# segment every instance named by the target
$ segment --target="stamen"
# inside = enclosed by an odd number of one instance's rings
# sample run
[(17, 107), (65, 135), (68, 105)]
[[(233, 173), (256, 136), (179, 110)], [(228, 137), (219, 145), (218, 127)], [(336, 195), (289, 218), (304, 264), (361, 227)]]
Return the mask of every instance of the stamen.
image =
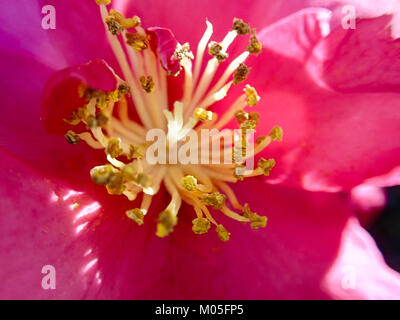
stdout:
[(144, 214), (141, 209), (137, 208), (129, 210), (128, 211), (127, 209), (126, 214), (128, 217), (129, 218), (136, 222), (139, 226), (143, 224)]
[(139, 79), (143, 89), (148, 93), (150, 93), (154, 91), (155, 87), (155, 85), (152, 77), (150, 76), (144, 77), (146, 76), (141, 76), (140, 79)]
[(95, 0), (98, 5), (104, 4), (105, 5), (109, 5), (111, 2), (111, 0)]
[(69, 129), (65, 135), (65, 138), (68, 143), (73, 144), (73, 145), (78, 143), (79, 139), (79, 137), (74, 131), (70, 130)]
[(148, 43), (148, 39), (144, 36), (140, 34), (137, 31), (136, 33), (126, 32), (125, 34), (127, 41), (126, 39), (126, 43), (132, 47), (135, 51), (139, 52), (144, 50), (148, 48), (149, 44)]
[(244, 89), (246, 96), (247, 100), (247, 104), (250, 106), (254, 106), (259, 102), (260, 98), (257, 93), (257, 92), (254, 87), (249, 86), (251, 85), (246, 85), (245, 89)]
[(207, 205), (212, 207), (217, 210), (218, 210), (222, 209), (225, 204), (226, 196), (218, 192), (216, 192), (212, 194), (205, 194), (201, 199), (201, 201)]
[(112, 138), (110, 139), (109, 139), (106, 150), (105, 150), (107, 155), (109, 155), (113, 158), (117, 158), (119, 156), (123, 154), (123, 149), (120, 147), (121, 143), (121, 139), (119, 138)]
[(177, 47), (174, 53), (173, 58), (180, 61), (186, 58), (187, 59), (194, 59), (193, 53), (190, 51), (190, 47), (189, 43), (185, 43), (182, 45), (178, 43), (177, 46)]
[(152, 178), (150, 175), (143, 173), (139, 173), (135, 181), (136, 181), (137, 185), (138, 184), (143, 188), (149, 188), (151, 186)]
[(116, 20), (114, 17), (110, 16), (105, 19), (105, 23), (107, 24), (108, 28), (111, 33), (111, 34), (115, 35), (119, 35), (124, 29)]
[(139, 26), (141, 23), (141, 21), (139, 17), (137, 16), (132, 17), (134, 18), (125, 18), (125, 16), (121, 13), (113, 9), (111, 9), (109, 13), (111, 17), (112, 17), (125, 29), (135, 28)]
[(195, 84), (197, 81), (200, 71), (203, 59), (204, 54), (207, 44), (209, 41), (212, 35), (213, 31), (213, 27), (211, 23), (207, 20), (206, 21), (207, 28), (204, 34), (199, 42), (196, 55), (196, 59), (194, 71), (193, 76), (193, 83)]
[(199, 107), (200, 108), (196, 108), (194, 112), (194, 117), (199, 120), (205, 122), (203, 121), (212, 120), (213, 114), (211, 111), (208, 111), (204, 109)]
[(97, 166), (91, 169), (90, 174), (91, 177), (93, 181), (97, 184), (102, 185), (106, 185), (111, 182), (111, 178), (112, 176), (115, 171), (111, 165), (104, 165), (100, 166)]
[(258, 138), (257, 136), (256, 143), (257, 144), (259, 144), (263, 142), (266, 138), (266, 136), (259, 136)]
[(225, 242), (229, 240), (230, 236), (230, 234), (225, 228), (222, 224), (219, 224), (216, 229), (217, 234), (221, 241)]
[(260, 216), (256, 213), (251, 212), (251, 211), (248, 204), (246, 203), (243, 209), (243, 216), (249, 219), (250, 221), (251, 226), (253, 229), (257, 229), (262, 227), (266, 227), (267, 221), (267, 217), (263, 216)]
[(250, 42), (248, 47), (248, 51), (252, 54), (257, 55), (261, 53), (262, 49), (262, 45), (258, 40), (256, 36), (256, 32), (254, 28), (252, 31), (252, 34), (250, 38)]
[(234, 18), (233, 24), (233, 28), (232, 29), (236, 31), (240, 35), (245, 35), (250, 33), (250, 26), (243, 21), (242, 19)]
[(92, 115), (88, 116), (86, 121), (87, 123), (87, 128), (92, 129), (99, 127), (103, 127), (107, 123), (109, 119), (101, 112), (95, 116)]
[(282, 128), (278, 126), (276, 126), (271, 130), (270, 134), (269, 134), (273, 141), (280, 141), (282, 140), (283, 132)]
[(205, 218), (197, 218), (192, 221), (193, 225), (192, 229), (195, 234), (203, 234), (207, 233), (211, 226), (210, 223), (210, 221)]
[(241, 129), (245, 131), (247, 130), (251, 130), (255, 129), (257, 125), (257, 121), (252, 119), (248, 119), (250, 120), (245, 120), (240, 126)]
[(86, 121), (86, 120), (89, 115), (89, 114), (88, 110), (86, 106), (82, 107), (81, 107), (74, 111), (72, 113), (68, 119), (62, 119), (66, 122), (71, 125), (76, 125), (80, 123), (82, 121)]
[(158, 220), (157, 229), (156, 235), (162, 238), (165, 237), (170, 234), (177, 223), (177, 219), (176, 215), (172, 214), (172, 212), (168, 210), (164, 210), (160, 215)]
[(123, 176), (120, 172), (115, 172), (111, 174), (110, 181), (107, 183), (106, 188), (109, 194), (114, 195), (120, 195), (124, 192), (125, 188)]
[(236, 111), (234, 115), (235, 115), (236, 121), (237, 119), (238, 124), (242, 124), (245, 121), (249, 119), (249, 114), (243, 110), (240, 110)]
[(143, 158), (145, 153), (145, 149), (144, 145), (135, 146), (131, 144), (129, 147), (129, 152), (127, 156), (129, 160), (132, 159), (141, 159)]
[(245, 80), (247, 77), (250, 71), (250, 67), (249, 69), (244, 63), (241, 63), (238, 67), (234, 73), (233, 77), (234, 77), (233, 83), (236, 85)]
[(264, 173), (265, 176), (269, 176), (270, 172), (273, 168), (275, 166), (276, 162), (274, 159), (270, 159), (266, 160), (265, 158), (260, 158), (257, 163), (258, 167), (262, 169)]
[(221, 44), (214, 41), (211, 41), (208, 47), (209, 49), (208, 51), (210, 55), (214, 56), (218, 61), (220, 63), (224, 61), (228, 58), (228, 54), (227, 53), (222, 51), (223, 49), (222, 45)]
[(194, 177), (190, 175), (183, 177), (182, 180), (182, 186), (188, 191), (195, 191), (197, 186), (197, 179)]

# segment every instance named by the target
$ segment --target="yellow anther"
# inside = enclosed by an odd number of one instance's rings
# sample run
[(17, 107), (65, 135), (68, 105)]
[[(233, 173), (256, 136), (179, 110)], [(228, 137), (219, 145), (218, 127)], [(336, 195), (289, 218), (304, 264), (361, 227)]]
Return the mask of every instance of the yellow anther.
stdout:
[(194, 110), (194, 114), (193, 114), (195, 118), (203, 122), (205, 121), (212, 120), (213, 116), (213, 113), (202, 108), (199, 107)]
[(123, 176), (121, 172), (113, 172), (111, 175), (109, 183), (106, 186), (106, 188), (109, 194), (116, 195), (121, 195), (125, 190), (124, 180)]
[(111, 156), (112, 158), (116, 158), (121, 155), (122, 155), (123, 151), (123, 150), (120, 146), (121, 142), (120, 138), (113, 138), (109, 139), (106, 149), (106, 154)]
[(254, 106), (258, 103), (260, 99), (255, 88), (250, 86), (251, 85), (246, 85), (246, 87), (244, 89), (246, 96), (247, 100), (247, 104), (250, 106)]
[(225, 228), (222, 224), (220, 224), (216, 227), (216, 231), (220, 240), (225, 242), (229, 240), (230, 236), (230, 234)]
[(135, 146), (130, 144), (129, 149), (130, 147), (129, 152), (127, 156), (129, 160), (132, 159), (142, 159), (144, 156), (146, 150), (144, 145)]
[(222, 62), (229, 57), (227, 53), (222, 51), (223, 48), (221, 44), (214, 41), (213, 41), (209, 43), (208, 50), (209, 54), (213, 56), (217, 59), (220, 64)]
[(76, 125), (80, 123), (82, 121), (86, 121), (89, 115), (89, 113), (86, 106), (83, 107), (79, 108), (78, 109), (73, 111), (69, 117), (68, 119), (62, 119), (66, 122), (71, 125)]
[(147, 46), (149, 45), (147, 37), (136, 32), (137, 33), (133, 33), (127, 32), (126, 35), (126, 39), (127, 44), (133, 47), (133, 49), (139, 52), (149, 47)]
[(173, 58), (177, 60), (181, 60), (185, 58), (190, 59), (194, 59), (194, 55), (193, 54), (190, 50), (190, 46), (189, 43), (184, 43), (182, 46), (179, 42), (177, 45), (177, 47), (173, 55)]
[(143, 224), (144, 214), (141, 209), (137, 208), (129, 210), (126, 211), (126, 213), (127, 217), (131, 219), (139, 225), (139, 226)]
[(250, 119), (245, 121), (240, 125), (240, 129), (245, 130), (243, 131), (255, 129), (258, 123), (258, 121), (253, 119)]
[(105, 19), (106, 26), (107, 24), (108, 29), (112, 35), (119, 35), (124, 29), (121, 25), (114, 17), (110, 16)]
[(277, 141), (281, 141), (283, 136), (283, 131), (281, 127), (279, 126), (275, 126), (270, 132), (269, 134), (272, 139), (272, 140)]
[(70, 118), (64, 118), (63, 120), (69, 124), (72, 125), (78, 125), (81, 121), (81, 120), (77, 115), (75, 111), (73, 111), (69, 117)]
[(259, 136), (256, 140), (256, 144), (259, 144), (263, 142), (266, 138), (266, 136)]
[(107, 99), (110, 101), (116, 102), (119, 101), (120, 97), (120, 93), (118, 89), (116, 89), (116, 90), (108, 92), (107, 95)]
[(125, 16), (121, 13), (113, 9), (111, 9), (110, 12), (110, 16), (114, 18), (124, 29), (127, 29), (134, 28), (140, 25), (141, 21), (139, 17), (137, 16), (132, 17), (134, 18), (125, 18)]
[(252, 54), (258, 55), (262, 50), (262, 45), (257, 38), (255, 29), (253, 29), (252, 32), (252, 34), (250, 38), (250, 42), (248, 46), (248, 51)]
[(249, 115), (249, 120), (251, 120), (255, 121), (258, 126), (259, 114), (260, 113), (254, 112), (250, 112)]
[(164, 210), (160, 215), (158, 219), (158, 221), (156, 235), (162, 238), (170, 234), (177, 223), (177, 217), (169, 210)]
[(211, 194), (205, 194), (201, 199), (202, 202), (209, 206), (217, 210), (219, 210), (223, 208), (225, 204), (226, 197), (225, 195), (218, 192), (215, 192)]
[(91, 179), (97, 184), (101, 185), (105, 185), (109, 183), (114, 172), (113, 166), (109, 165), (103, 165), (101, 166), (97, 166), (91, 169), (90, 172)]
[(250, 208), (249, 208), (248, 204), (245, 204), (243, 211), (243, 216), (249, 219), (251, 227), (254, 229), (257, 229), (262, 227), (266, 227), (267, 223), (267, 217), (265, 216), (260, 216), (256, 213), (251, 212)]
[(208, 219), (204, 218), (197, 218), (192, 221), (193, 224), (192, 229), (195, 234), (203, 234), (207, 233), (210, 228), (210, 223)]
[(181, 179), (182, 186), (188, 191), (195, 191), (196, 189), (197, 184), (197, 180), (194, 176), (188, 175)]
[(241, 63), (235, 71), (233, 75), (233, 84), (237, 85), (238, 84), (246, 79), (250, 71), (250, 67), (249, 69), (244, 63)]
[(257, 163), (257, 166), (263, 170), (265, 176), (269, 176), (271, 170), (272, 170), (276, 163), (277, 162), (273, 159), (272, 158), (267, 160), (264, 158), (260, 158)]
[(126, 29), (135, 28), (141, 25), (141, 19), (137, 16), (135, 16), (131, 18), (126, 18), (126, 19), (120, 22), (122, 26)]
[(233, 25), (232, 29), (237, 31), (238, 35), (245, 35), (250, 33), (250, 28), (249, 24), (246, 24), (242, 19), (234, 18), (233, 23)]
[(109, 5), (111, 2), (111, 0), (95, 0), (95, 2), (99, 5), (103, 4), (105, 5)]
[(249, 119), (248, 113), (243, 110), (239, 110), (235, 112), (235, 116), (238, 123), (239, 124), (240, 124)]
[(109, 119), (102, 113), (100, 113), (95, 116), (91, 115), (87, 118), (87, 127), (91, 129), (98, 127), (102, 127), (103, 126), (107, 123)]
[(125, 182), (132, 181), (136, 180), (138, 173), (138, 169), (136, 161), (127, 165), (122, 168), (121, 173)]
[(79, 140), (79, 136), (73, 131), (72, 130), (68, 130), (64, 136), (67, 142), (74, 145), (75, 144), (77, 144)]
[(87, 128), (92, 129), (98, 127), (96, 119), (96, 117), (92, 115), (90, 115), (87, 119)]
[(97, 123), (99, 127), (101, 127), (105, 125), (109, 120), (109, 118), (103, 113), (101, 112), (96, 115), (96, 117)]
[(119, 95), (121, 95), (129, 94), (130, 90), (130, 87), (126, 84), (124, 83), (119, 85), (117, 91), (118, 89)]
[(150, 175), (143, 173), (139, 173), (136, 178), (135, 180), (137, 184), (138, 184), (143, 188), (147, 188), (151, 186), (152, 178)]
[(151, 76), (141, 76), (139, 80), (143, 89), (148, 93), (154, 92), (155, 86), (154, 82)]
[(98, 90), (93, 89), (91, 88), (87, 88), (83, 95), (84, 98), (88, 101), (95, 98), (97, 106), (101, 109), (104, 109), (107, 105), (107, 95), (105, 92)]

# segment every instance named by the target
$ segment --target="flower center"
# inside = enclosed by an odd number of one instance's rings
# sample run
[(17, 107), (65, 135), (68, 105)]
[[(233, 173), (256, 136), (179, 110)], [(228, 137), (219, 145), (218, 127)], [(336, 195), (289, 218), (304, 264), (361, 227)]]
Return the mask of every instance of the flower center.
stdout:
[[(105, 149), (107, 164), (96, 166), (89, 172), (94, 183), (105, 186), (109, 194), (123, 195), (133, 202), (142, 193), (140, 207), (126, 211), (127, 216), (141, 226), (153, 200), (163, 183), (171, 198), (170, 203), (159, 215), (156, 234), (163, 238), (172, 232), (178, 220), (178, 213), (183, 201), (193, 207), (193, 233), (204, 234), (214, 225), (219, 238), (223, 241), (229, 240), (230, 234), (213, 216), (219, 212), (242, 223), (250, 223), (252, 228), (266, 227), (267, 218), (251, 212), (248, 204), (242, 205), (229, 185), (245, 178), (269, 174), (275, 163), (274, 159), (260, 159), (255, 169), (246, 169), (246, 162), (265, 148), (274, 140), (282, 140), (282, 129), (275, 126), (267, 136), (260, 136), (252, 141), (249, 134), (255, 132), (259, 117), (258, 113), (244, 111), (247, 106), (254, 107), (260, 99), (255, 89), (247, 84), (243, 92), (219, 118), (216, 113), (208, 110), (213, 104), (224, 99), (231, 87), (244, 83), (250, 70), (244, 63), (250, 54), (260, 54), (261, 47), (254, 30), (240, 19), (234, 19), (233, 27), (220, 42), (210, 41), (213, 33), (213, 25), (206, 20), (206, 31), (198, 43), (196, 55), (191, 52), (188, 44), (177, 44), (175, 51), (169, 59), (170, 63), (175, 62), (179, 67), (174, 75), (162, 62), (160, 54), (151, 49), (149, 36), (138, 17), (127, 18), (115, 10), (108, 11), (109, 0), (97, 0), (109, 42), (122, 71), (124, 80), (118, 77), (118, 87), (115, 91), (105, 92), (93, 89), (84, 84), (79, 87), (79, 94), (86, 99), (87, 104), (73, 112), (67, 122), (72, 125), (84, 122), (88, 131), (77, 134), (70, 129), (65, 136), (68, 142), (74, 144), (83, 139), (93, 149)], [(148, 139), (149, 133), (156, 128), (167, 134), (164, 148), (158, 149), (158, 157), (184, 146), (197, 152), (201, 161), (197, 164), (172, 161), (170, 157), (160, 164), (149, 160), (149, 152), (152, 147)], [(236, 37), (250, 35), (248, 49), (232, 60), (214, 86), (210, 87), (218, 68), (229, 60), (227, 50)], [(176, 76), (179, 71), (184, 72), (184, 84), (182, 100), (175, 102), (172, 108), (168, 107), (167, 77)], [(141, 123), (135, 121), (128, 115), (128, 99), (132, 99)], [(235, 117), (241, 130), (226, 129), (219, 131)], [(205, 141), (198, 138), (190, 139), (191, 133), (200, 138), (204, 130), (212, 131)], [(210, 144), (221, 139), (225, 142), (217, 150), (218, 156)], [(210, 57), (203, 73), (201, 66), (207, 50)]]

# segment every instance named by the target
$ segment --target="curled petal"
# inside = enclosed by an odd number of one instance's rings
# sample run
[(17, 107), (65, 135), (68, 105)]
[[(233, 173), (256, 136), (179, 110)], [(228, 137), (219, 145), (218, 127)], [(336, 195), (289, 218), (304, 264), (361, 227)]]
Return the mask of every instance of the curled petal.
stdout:
[(180, 65), (179, 60), (173, 59), (173, 55), (176, 49), (178, 43), (174, 35), (170, 29), (157, 27), (152, 27), (147, 29), (147, 31), (150, 37), (150, 44), (152, 48), (157, 54), (164, 69), (172, 74), (176, 74), (180, 69)]
[(337, 299), (369, 299), (373, 300), (384, 299), (400, 299), (400, 277), (398, 273), (389, 268), (386, 264), (373, 239), (359, 224), (357, 220), (354, 218), (348, 221), (342, 235), (341, 244), (336, 261), (327, 273), (322, 286), (325, 291)]
[(57, 72), (49, 79), (43, 93), (41, 101), (42, 118), (44, 125), (49, 132), (54, 133), (66, 133), (67, 125), (63, 125), (63, 119), (68, 117), (72, 111), (78, 107), (83, 105), (85, 101), (78, 93), (78, 87), (83, 83), (89, 87), (97, 90), (108, 91), (115, 90), (117, 86), (117, 80), (113, 70), (108, 66), (104, 60), (97, 59), (89, 62), (83, 65), (76, 67), (67, 68)]

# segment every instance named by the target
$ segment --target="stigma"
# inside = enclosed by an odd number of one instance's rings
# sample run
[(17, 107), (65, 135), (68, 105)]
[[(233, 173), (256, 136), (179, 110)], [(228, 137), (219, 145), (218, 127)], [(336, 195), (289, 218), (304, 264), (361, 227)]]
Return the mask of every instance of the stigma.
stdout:
[[(99, 6), (107, 37), (122, 72), (120, 77), (116, 75), (118, 84), (115, 90), (106, 92), (90, 88), (84, 82), (78, 87), (78, 94), (86, 101), (84, 105), (73, 111), (65, 121), (72, 127), (84, 123), (86, 130), (79, 133), (69, 129), (65, 135), (67, 142), (71, 144), (86, 142), (90, 148), (104, 150), (104, 161), (91, 169), (90, 177), (94, 183), (105, 188), (110, 195), (118, 195), (138, 204), (125, 212), (127, 220), (142, 226), (145, 222), (153, 200), (164, 186), (170, 197), (169, 205), (159, 214), (155, 228), (155, 234), (162, 238), (169, 236), (177, 225), (179, 214), (192, 214), (193, 234), (202, 235), (213, 229), (220, 240), (229, 241), (231, 234), (219, 221), (219, 215), (223, 215), (256, 229), (267, 226), (267, 218), (251, 211), (249, 204), (241, 204), (230, 185), (234, 183), (246, 183), (245, 179), (260, 176), (268, 176), (275, 165), (275, 160), (260, 158), (257, 163), (257, 168), (247, 168), (245, 161), (264, 150), (271, 142), (282, 140), (282, 128), (277, 126), (269, 129), (269, 134), (259, 134), (259, 114), (255, 111), (248, 112), (247, 107), (256, 109), (260, 98), (256, 89), (246, 80), (252, 68), (245, 63), (250, 54), (257, 55), (261, 52), (262, 47), (256, 36), (256, 31), (241, 19), (234, 18), (231, 30), (219, 41), (212, 40), (213, 30), (212, 23), (206, 20), (206, 29), (193, 54), (189, 43), (178, 44), (168, 60), (179, 64), (178, 72), (171, 72), (152, 48), (150, 38), (139, 17), (126, 17), (115, 9), (107, 10), (111, 0), (95, 0)], [(201, 160), (198, 164), (183, 162), (173, 162), (169, 159), (163, 163), (154, 163), (147, 158), (151, 147), (147, 138), (149, 131), (157, 129), (165, 133), (167, 140), (163, 150), (167, 153), (184, 146), (199, 153)], [(202, 130), (220, 130), (236, 118), (237, 127), (228, 129), (208, 138), (207, 142), (224, 140), (217, 153), (192, 136), (200, 137)], [(172, 105), (168, 104), (168, 78), (183, 74), (184, 80), (182, 97)], [(243, 86), (242, 92), (223, 114), (215, 114), (211, 106), (227, 97), (232, 86)], [(248, 45), (240, 55), (232, 58), (228, 53), (228, 49), (238, 36), (249, 38)], [(180, 212), (183, 202), (193, 208), (193, 212)], [(220, 67), (225, 69), (219, 79), (214, 76)], [(134, 106), (138, 119), (132, 119), (130, 109)], [(256, 132), (258, 136), (251, 140), (249, 134)], [(204, 58), (208, 60), (202, 72)]]

